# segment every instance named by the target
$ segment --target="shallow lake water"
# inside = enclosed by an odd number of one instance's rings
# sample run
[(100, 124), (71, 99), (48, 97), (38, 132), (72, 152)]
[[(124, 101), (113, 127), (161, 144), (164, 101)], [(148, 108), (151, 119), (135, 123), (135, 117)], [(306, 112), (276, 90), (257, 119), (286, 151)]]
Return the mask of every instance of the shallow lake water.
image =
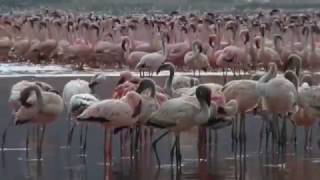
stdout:
[[(242, 180), (265, 180), (269, 179), (276, 180), (286, 179), (291, 180), (299, 180), (303, 179), (316, 180), (320, 179), (320, 152), (317, 142), (319, 138), (318, 127), (313, 128), (313, 149), (308, 152), (304, 151), (303, 145), (304, 141), (304, 129), (298, 129), (298, 143), (295, 149), (291, 143), (287, 145), (286, 153), (273, 152), (269, 149), (267, 153), (264, 146), (262, 154), (258, 152), (259, 130), (261, 123), (261, 118), (249, 115), (246, 122), (247, 138), (245, 152), (238, 146), (233, 153), (231, 143), (231, 127), (211, 133), (211, 143), (206, 146), (206, 153), (200, 155), (205, 158), (199, 159), (198, 142), (198, 134), (196, 128), (181, 135), (182, 165), (182, 170), (178, 171), (170, 165), (169, 154), (173, 136), (166, 137), (157, 145), (162, 165), (158, 169), (150, 143), (144, 143), (138, 152), (134, 154), (134, 158), (130, 156), (129, 143), (120, 148), (120, 140), (119, 135), (114, 135), (112, 150), (112, 162), (107, 164), (104, 163), (104, 129), (97, 125), (89, 125), (86, 156), (80, 155), (79, 142), (79, 127), (75, 131), (71, 149), (66, 147), (68, 121), (64, 113), (58, 120), (47, 127), (43, 146), (43, 158), (40, 162), (36, 160), (36, 133), (30, 126), (31, 134), (28, 160), (26, 159), (25, 138), (27, 126), (16, 127), (9, 129), (6, 147), (0, 157), (1, 164), (0, 171), (0, 179), (9, 180), (39, 179), (48, 180), (66, 179), (71, 180), (125, 180), (129, 179), (142, 180), (149, 180), (153, 179), (164, 180), (170, 179), (211, 180), (237, 179)], [(0, 77), (0, 113), (1, 117), (0, 126), (1, 133), (11, 119), (11, 114), (7, 102), (11, 86), (22, 79), (30, 79), (32, 76), (20, 77), (7, 77)], [(66, 82), (75, 77), (55, 77), (45, 76), (36, 78), (51, 83), (61, 91)], [(99, 98), (106, 98), (111, 96), (112, 89), (118, 77), (111, 77), (107, 83), (98, 89)], [(156, 130), (152, 137), (155, 139), (162, 131)], [(80, 77), (84, 79), (89, 79), (89, 77)], [(163, 83), (163, 79), (156, 80)]]

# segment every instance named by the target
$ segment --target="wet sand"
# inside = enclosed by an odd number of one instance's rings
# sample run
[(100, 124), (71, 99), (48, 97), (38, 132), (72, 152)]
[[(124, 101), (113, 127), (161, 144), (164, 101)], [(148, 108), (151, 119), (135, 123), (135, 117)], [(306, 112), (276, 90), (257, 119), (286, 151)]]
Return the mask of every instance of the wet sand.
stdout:
[[(318, 134), (314, 127), (314, 142), (312, 152), (303, 152), (304, 129), (298, 129), (298, 143), (296, 151), (290, 144), (285, 155), (271, 152), (258, 154), (258, 133), (261, 121), (259, 117), (249, 116), (247, 120), (247, 141), (246, 152), (239, 155), (239, 150), (236, 154), (231, 151), (231, 127), (218, 131), (218, 137), (216, 142), (212, 131), (212, 141), (208, 161), (198, 161), (197, 138), (196, 130), (186, 133), (182, 137), (182, 147), (183, 165), (182, 172), (178, 173), (170, 167), (169, 158), (170, 144), (172, 137), (165, 138), (159, 145), (159, 152), (163, 166), (158, 171), (150, 144), (143, 145), (136, 159), (130, 160), (127, 153), (120, 158), (119, 136), (114, 137), (113, 150), (113, 165), (104, 167), (103, 140), (104, 131), (101, 127), (93, 125), (89, 126), (87, 154), (86, 158), (79, 156), (79, 128), (75, 131), (73, 144), (70, 150), (65, 149), (68, 122), (64, 113), (56, 122), (48, 126), (45, 137), (43, 155), (44, 160), (39, 162), (32, 160), (35, 155), (35, 144), (33, 139), (30, 145), (30, 152), (31, 160), (25, 160), (25, 140), (26, 126), (16, 127), (8, 131), (7, 148), (1, 155), (0, 179), (10, 180), (15, 179), (37, 179), (52, 180), (61, 179), (76, 180), (80, 179), (87, 180), (113, 179), (118, 180), (134, 179), (141, 180), (194, 179), (209, 180), (232, 179), (265, 180), (269, 179), (276, 180), (286, 179), (291, 180), (299, 180), (303, 179), (318, 180), (320, 176), (320, 151), (316, 144)], [(0, 75), (0, 112), (1, 116), (0, 127), (0, 133), (10, 120), (10, 112), (7, 103), (11, 85), (23, 79), (31, 79), (34, 75), (11, 75)], [(57, 75), (43, 75), (37, 74), (35, 78), (49, 83), (62, 91), (64, 84), (71, 79), (75, 79), (77, 75), (71, 74)], [(110, 75), (105, 84), (98, 87), (97, 93), (100, 98), (107, 98), (111, 96), (112, 90), (118, 79), (117, 73)], [(221, 77), (206, 76), (200, 81), (205, 82), (221, 82)], [(82, 74), (80, 78), (90, 80), (90, 74)], [(164, 81), (164, 76), (155, 78), (161, 85)]]

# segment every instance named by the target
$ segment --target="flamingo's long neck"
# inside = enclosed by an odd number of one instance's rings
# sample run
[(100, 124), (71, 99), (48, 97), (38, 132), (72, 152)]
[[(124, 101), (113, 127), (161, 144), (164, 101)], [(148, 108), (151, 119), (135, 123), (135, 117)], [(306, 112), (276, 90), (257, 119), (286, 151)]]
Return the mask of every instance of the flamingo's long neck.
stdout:
[(166, 60), (168, 56), (168, 51), (165, 40), (164, 39), (163, 37), (161, 41), (162, 45), (161, 47), (162, 49), (162, 54), (164, 58), (164, 60)]
[(35, 27), (37, 26), (34, 24), (34, 23), (33, 21), (33, 26), (30, 25), (30, 31), (31, 39), (37, 39), (37, 35), (35, 35), (39, 33), (37, 32)]
[(299, 80), (296, 74), (290, 70), (288, 71), (286, 71), (284, 75), (284, 77), (290, 81), (290, 82), (294, 84), (295, 88), (298, 89), (299, 84)]
[(221, 28), (218, 24), (217, 32), (216, 45), (216, 50), (219, 50), (221, 47), (222, 34), (221, 33)]
[(310, 36), (310, 32), (308, 28), (305, 33), (305, 37), (303, 41), (303, 49), (306, 50), (307, 49)]
[(21, 104), (25, 104), (27, 101), (33, 90), (35, 92), (37, 100), (37, 107), (41, 113), (42, 109), (43, 110), (44, 103), (43, 102), (43, 98), (40, 88), (37, 86), (31, 86), (27, 88), (22, 91), (21, 94), (25, 94), (21, 96)]
[(239, 40), (238, 36), (239, 34), (237, 29), (235, 27), (232, 31), (232, 40), (234, 45), (239, 45), (240, 41), (239, 43), (238, 38)]
[(56, 35), (56, 40), (59, 41), (63, 39), (64, 37), (63, 29), (63, 25), (59, 26), (55, 26), (55, 35), (56, 33), (55, 37)]
[(132, 41), (130, 37), (127, 38), (129, 39), (123, 39), (121, 45), (122, 49), (124, 52), (124, 58), (127, 59), (129, 57), (130, 53), (133, 49)]
[(42, 111), (44, 105), (43, 101), (43, 97), (41, 91), (40, 92), (39, 88), (36, 88), (34, 89), (37, 97), (37, 100), (39, 111)]
[(200, 105), (200, 111), (198, 117), (201, 116), (199, 117), (204, 117), (202, 118), (196, 118), (198, 124), (203, 124), (207, 123), (210, 116), (210, 107), (204, 99), (202, 98), (197, 97), (198, 100)]
[(49, 28), (45, 28), (44, 31), (44, 38), (43, 36), (44, 40), (43, 38), (44, 41), (49, 39), (50, 37)]
[(310, 44), (311, 42), (310, 47), (311, 45), (311, 51), (314, 52), (315, 52), (315, 39), (314, 35), (315, 37), (313, 30), (311, 30), (311, 39)]
[(270, 67), (267, 73), (264, 74), (258, 81), (258, 83), (265, 83), (269, 81), (271, 79), (275, 77), (276, 77), (277, 73), (277, 70), (276, 65), (274, 65)]
[(256, 85), (256, 90), (260, 96), (265, 96), (265, 95), (267, 91), (267, 82), (271, 79), (275, 77), (276, 77), (277, 73), (277, 69), (275, 63), (274, 65), (270, 67), (269, 71), (262, 76), (258, 81)]
[(294, 50), (294, 46), (295, 36), (294, 29), (292, 29), (290, 33), (290, 49), (293, 50)]
[(168, 79), (166, 79), (165, 86), (164, 88), (167, 94), (169, 94), (171, 97), (173, 94), (173, 90), (174, 92), (172, 85), (174, 74), (175, 71), (174, 68), (170, 68), (169, 71), (170, 73)]
[(56, 35), (54, 26), (50, 23), (48, 23), (48, 29), (47, 27), (48, 31), (47, 29), (48, 33), (48, 39), (56, 39)]
[(201, 46), (197, 43), (195, 41), (192, 45), (192, 54), (193, 58), (195, 58), (199, 56), (200, 54), (199, 46)]

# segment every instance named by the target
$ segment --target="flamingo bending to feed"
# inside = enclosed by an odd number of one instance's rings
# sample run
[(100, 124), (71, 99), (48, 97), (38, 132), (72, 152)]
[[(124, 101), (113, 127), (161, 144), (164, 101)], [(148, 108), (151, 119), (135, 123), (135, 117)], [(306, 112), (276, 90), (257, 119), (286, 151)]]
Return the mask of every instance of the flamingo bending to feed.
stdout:
[[(21, 93), (25, 88), (36, 85), (44, 91), (58, 92), (52, 87), (52, 86), (44, 82), (40, 81), (30, 81), (22, 80), (12, 86), (10, 93), (9, 100), (8, 99), (9, 106), (12, 111), (12, 115), (16, 115), (15, 114), (19, 109), (21, 107), (21, 103), (20, 99), (21, 97)], [(3, 151), (6, 142), (6, 138), (9, 127), (11, 126), (14, 121), (10, 120), (9, 123), (5, 129), (2, 134), (2, 145), (1, 147)]]
[[(77, 117), (77, 121), (82, 122), (93, 122), (98, 123), (105, 127), (105, 131), (104, 142), (106, 142), (107, 134), (107, 129), (114, 129), (115, 133), (120, 130), (126, 127), (130, 127), (134, 125), (138, 121), (141, 111), (141, 107), (142, 103), (141, 96), (137, 93), (133, 91), (129, 91), (125, 96), (120, 99), (108, 99), (100, 101), (101, 102), (94, 103), (88, 107)], [(107, 148), (105, 143), (105, 153)], [(106, 155), (105, 160), (106, 162)]]
[[(21, 106), (18, 110), (15, 115), (15, 120), (14, 118), (15, 125), (19, 125), (28, 123), (37, 124), (38, 126), (42, 126), (42, 130), (40, 140), (38, 140), (38, 144), (37, 151), (38, 159), (41, 159), (42, 155), (42, 145), (44, 137), (45, 129), (46, 125), (56, 120), (58, 116), (62, 113), (63, 109), (63, 101), (61, 97), (57, 94), (53, 92), (47, 92), (42, 90), (37, 86), (32, 85), (26, 88), (22, 91), (20, 96)], [(26, 143), (26, 147), (28, 151), (28, 143)], [(28, 140), (28, 133), (27, 138)]]
[[(63, 92), (63, 98), (66, 109), (70, 110), (73, 107), (69, 107), (72, 105), (71, 100), (71, 99), (74, 95), (81, 94), (94, 94), (95, 92), (95, 87), (99, 84), (100, 84), (106, 79), (105, 75), (101, 73), (97, 73), (91, 78), (90, 82), (84, 80), (78, 79), (69, 81), (64, 87)], [(71, 125), (68, 129), (68, 134), (67, 147), (70, 147), (72, 140), (73, 132), (76, 124), (71, 121), (70, 120)], [(83, 127), (81, 126), (81, 133), (80, 140), (82, 146), (82, 131)], [(68, 111), (68, 119), (71, 120), (70, 115), (71, 117), (71, 111)], [(85, 130), (85, 134), (87, 134), (87, 129), (88, 127), (86, 125)], [(86, 142), (86, 135), (84, 139), (84, 145)]]
[[(68, 139), (68, 148), (71, 144), (72, 140), (72, 135), (75, 127), (77, 123), (76, 118), (79, 115), (88, 107), (94, 103), (98, 102), (99, 101), (94, 95), (87, 93), (80, 93), (72, 96), (67, 107), (67, 111), (70, 117), (70, 120), (74, 121), (72, 126), (70, 130), (69, 128)], [(86, 147), (87, 143), (86, 139), (87, 136), (88, 126), (85, 126), (85, 136), (82, 145), (82, 130), (80, 136), (81, 148), (85, 154), (86, 151)]]

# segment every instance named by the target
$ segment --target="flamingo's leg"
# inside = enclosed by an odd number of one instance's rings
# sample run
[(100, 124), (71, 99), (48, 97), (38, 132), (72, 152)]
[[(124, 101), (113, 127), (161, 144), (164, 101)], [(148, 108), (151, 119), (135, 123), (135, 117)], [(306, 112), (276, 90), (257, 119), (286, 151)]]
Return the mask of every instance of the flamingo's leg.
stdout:
[(75, 123), (72, 123), (71, 128), (69, 130), (67, 140), (67, 147), (70, 147), (72, 142), (73, 133), (76, 125)]
[(160, 160), (158, 155), (156, 146), (159, 141), (168, 134), (169, 134), (169, 131), (167, 131), (161, 135), (155, 140), (154, 141), (152, 144), (153, 149), (155, 154), (158, 165), (159, 169), (160, 167)]
[(38, 147), (37, 152), (38, 160), (41, 160), (42, 156), (42, 149), (44, 137), (45, 133), (46, 127), (44, 124), (41, 129), (41, 132), (40, 139), (38, 143)]

